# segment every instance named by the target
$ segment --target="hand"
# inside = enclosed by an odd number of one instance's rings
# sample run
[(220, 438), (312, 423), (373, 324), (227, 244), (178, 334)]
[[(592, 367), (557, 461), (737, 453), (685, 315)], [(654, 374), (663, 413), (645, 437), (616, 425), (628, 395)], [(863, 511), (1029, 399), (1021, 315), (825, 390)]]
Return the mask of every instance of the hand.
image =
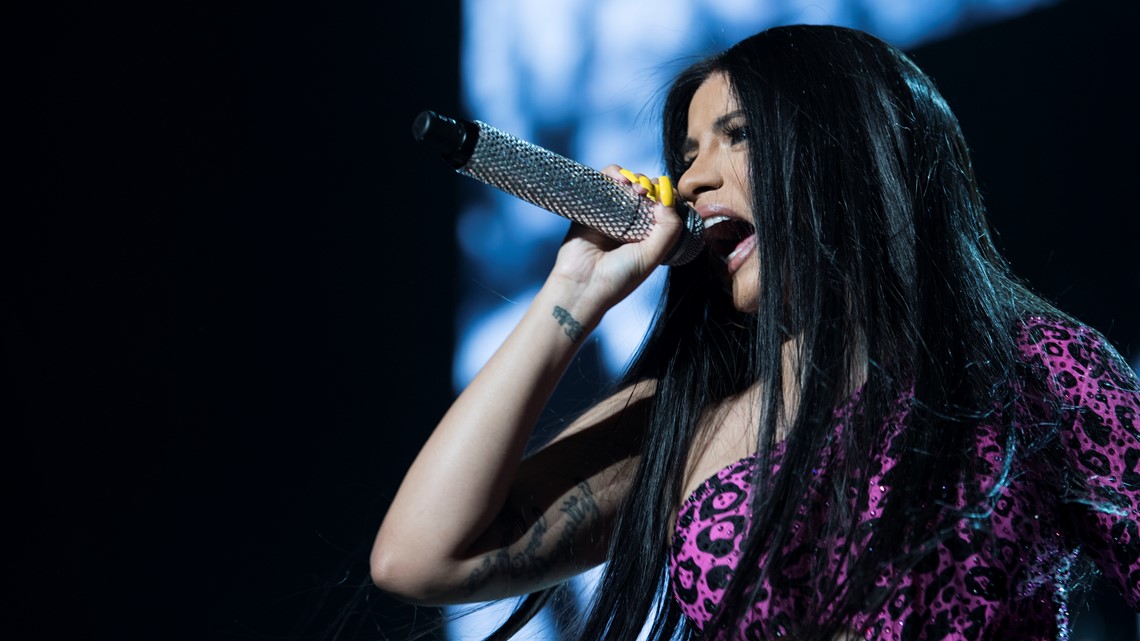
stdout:
[(630, 185), (635, 192), (658, 202), (653, 211), (655, 222), (648, 237), (638, 242), (621, 243), (583, 225), (573, 223), (564, 240), (548, 283), (570, 288), (569, 296), (590, 306), (587, 313), (601, 314), (627, 296), (661, 264), (681, 234), (682, 222), (673, 204), (678, 198), (669, 178), (665, 176), (655, 179), (623, 169), (616, 165), (609, 165), (601, 172), (620, 183)]

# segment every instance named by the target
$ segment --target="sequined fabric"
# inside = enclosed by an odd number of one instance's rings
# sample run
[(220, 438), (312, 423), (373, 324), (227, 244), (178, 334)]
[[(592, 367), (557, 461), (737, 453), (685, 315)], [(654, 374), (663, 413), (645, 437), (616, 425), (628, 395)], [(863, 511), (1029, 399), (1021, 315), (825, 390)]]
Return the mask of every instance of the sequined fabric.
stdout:
[[(1118, 586), (1131, 606), (1140, 610), (1140, 424), (1140, 384), (1118, 354), (1089, 328), (1038, 317), (1027, 319), (1019, 329), (1019, 347), (1026, 363), (1041, 376), (1040, 387), (1051, 399), (1026, 393), (1014, 407), (1013, 428), (1028, 435), (1056, 430), (1056, 456), (1015, 456), (1007, 466), (1005, 441), (993, 425), (978, 425), (975, 450), (993, 472), (979, 482), (992, 497), (989, 507), (958, 521), (957, 530), (900, 580), (880, 611), (865, 613), (849, 623), (865, 639), (975, 641), (983, 639), (1050, 641), (1068, 638), (1068, 593), (1072, 579), (1069, 572), (1080, 553), (1088, 556), (1111, 582)], [(681, 505), (669, 565), (673, 596), (694, 625), (703, 629), (720, 603), (729, 579), (736, 568), (741, 541), (749, 526), (748, 503), (756, 462), (752, 456), (733, 463), (707, 480)], [(747, 639), (781, 638), (813, 595), (796, 592), (806, 582), (788, 581), (791, 587), (766, 581), (733, 638)], [(874, 521), (880, 501), (892, 491), (889, 472), (901, 455), (886, 442), (874, 463), (867, 503), (859, 508), (861, 523)], [(844, 541), (825, 543), (799, 535), (783, 553), (804, 559), (789, 565), (790, 574), (806, 567), (809, 555), (826, 553), (834, 570)], [(852, 402), (836, 412), (836, 430), (843, 430), (857, 403)], [(1059, 400), (1062, 420), (1043, 424), (1044, 407), (1055, 407)], [(829, 452), (821, 453), (820, 480), (826, 483)], [(901, 425), (906, 415), (905, 398), (892, 420)], [(769, 474), (778, 470), (783, 447), (777, 447)], [(1065, 479), (1080, 478), (1081, 493), (1075, 494)], [(820, 505), (816, 503), (803, 509), (805, 521)]]

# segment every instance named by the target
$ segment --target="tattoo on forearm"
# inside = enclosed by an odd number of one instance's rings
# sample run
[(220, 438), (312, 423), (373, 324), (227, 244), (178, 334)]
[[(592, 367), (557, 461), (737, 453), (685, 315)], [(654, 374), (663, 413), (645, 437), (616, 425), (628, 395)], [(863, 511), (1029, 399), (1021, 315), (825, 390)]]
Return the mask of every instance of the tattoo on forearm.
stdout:
[[(507, 540), (499, 551), (486, 557), (480, 567), (471, 572), (463, 584), (468, 595), (472, 595), (498, 575), (504, 575), (513, 578), (543, 579), (557, 561), (573, 559), (573, 542), (582, 528), (587, 527), (601, 515), (593, 491), (585, 480), (577, 484), (578, 492), (566, 498), (558, 508), (565, 516), (557, 520), (557, 527), (561, 529), (558, 537), (549, 550), (543, 551), (546, 536), (551, 529), (545, 514), (539, 514), (531, 525), (526, 542), (520, 550), (517, 544), (512, 547)], [(513, 539), (509, 531), (506, 538)]]
[(572, 495), (565, 500), (559, 509), (566, 515), (566, 526), (562, 531), (555, 549), (560, 554), (564, 553), (568, 556), (571, 556), (573, 540), (578, 531), (592, 520), (596, 520), (600, 515), (597, 502), (587, 482), (583, 481), (577, 485), (581, 495)]
[(584, 332), (584, 326), (574, 319), (567, 310), (559, 306), (555, 306), (553, 310), (553, 316), (563, 328), (565, 333), (574, 342), (578, 341), (582, 336)]

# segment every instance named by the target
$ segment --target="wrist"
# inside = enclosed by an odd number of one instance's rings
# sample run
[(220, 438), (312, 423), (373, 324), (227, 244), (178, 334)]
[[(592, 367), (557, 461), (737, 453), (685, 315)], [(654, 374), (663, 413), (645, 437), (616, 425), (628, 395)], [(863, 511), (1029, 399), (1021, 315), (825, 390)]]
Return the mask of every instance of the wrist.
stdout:
[(546, 318), (571, 340), (576, 343), (584, 340), (587, 335), (595, 329), (600, 322), (607, 308), (603, 305), (593, 300), (578, 287), (551, 279), (546, 282), (536, 296), (533, 304), (537, 313)]

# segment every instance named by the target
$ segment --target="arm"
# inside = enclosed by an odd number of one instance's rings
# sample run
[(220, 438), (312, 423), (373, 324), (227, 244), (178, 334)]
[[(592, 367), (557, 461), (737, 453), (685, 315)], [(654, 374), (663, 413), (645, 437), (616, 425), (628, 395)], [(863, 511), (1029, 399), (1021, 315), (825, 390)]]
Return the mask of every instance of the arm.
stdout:
[[(437, 604), (491, 600), (546, 588), (603, 561), (612, 520), (628, 487), (653, 385), (645, 383), (628, 388), (592, 408), (554, 441), (523, 461), (522, 455), (540, 413), (588, 332), (595, 328), (606, 311), (637, 287), (661, 261), (681, 229), (677, 216), (658, 205), (656, 226), (647, 240), (621, 245), (573, 224), (551, 274), (516, 328), (445, 414), (410, 467), (378, 531), (370, 560), (375, 585), (410, 602)], [(606, 171), (622, 180), (614, 167)]]
[(1083, 481), (1081, 489), (1066, 498), (1066, 508), (1070, 513), (1082, 551), (1091, 558), (1110, 581), (1115, 584), (1132, 607), (1140, 609), (1140, 441), (1140, 386), (1135, 375), (1115, 350), (1093, 330), (1049, 321), (1029, 324), (1027, 354), (1046, 368), (1048, 389), (1060, 399), (1067, 413), (1061, 428), (1061, 441), (1070, 473)]

